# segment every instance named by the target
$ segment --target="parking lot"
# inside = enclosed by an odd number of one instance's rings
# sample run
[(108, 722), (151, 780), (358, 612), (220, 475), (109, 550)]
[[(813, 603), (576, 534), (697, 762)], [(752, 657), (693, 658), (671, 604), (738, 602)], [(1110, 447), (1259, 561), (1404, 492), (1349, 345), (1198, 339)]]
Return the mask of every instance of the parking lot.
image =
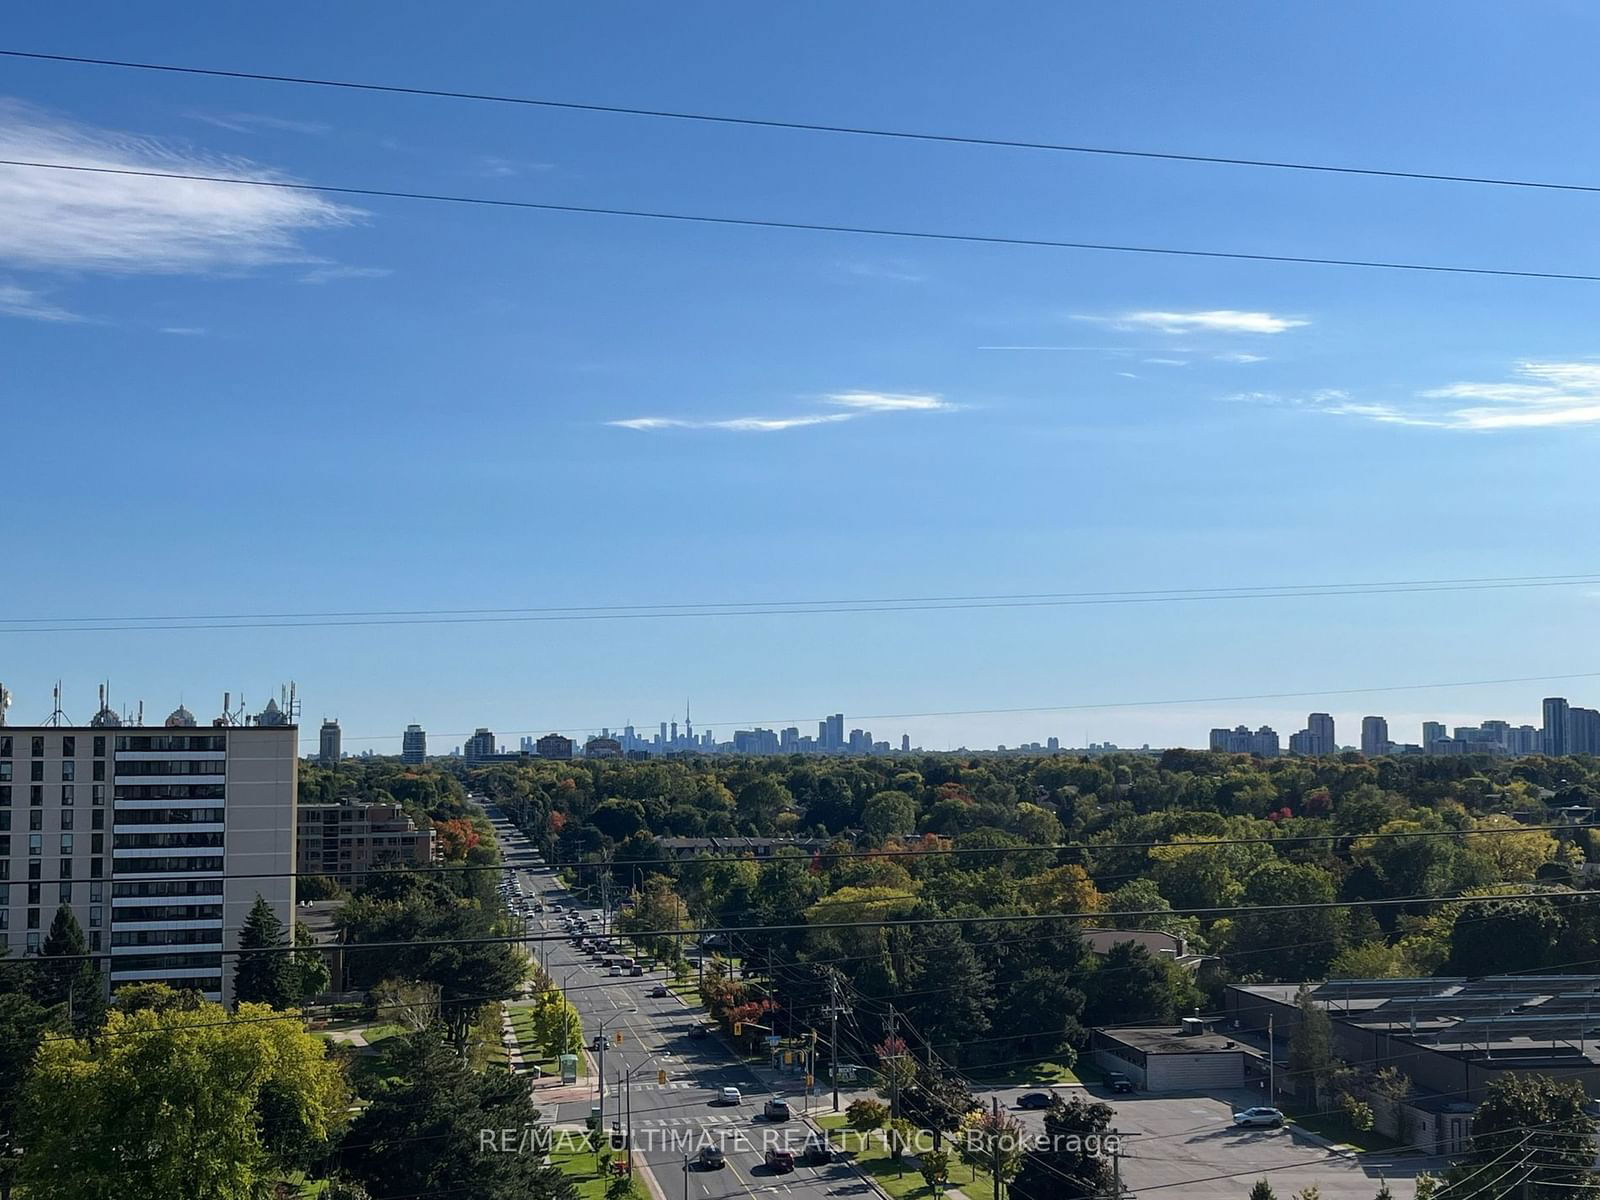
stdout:
[(1065, 1096), (1087, 1093), (1115, 1108), (1114, 1128), (1128, 1136), (1121, 1164), (1123, 1187), (1131, 1195), (1190, 1200), (1240, 1200), (1258, 1177), (1266, 1176), (1278, 1196), (1284, 1198), (1314, 1183), (1325, 1200), (1373, 1200), (1382, 1179), (1387, 1179), (1398, 1200), (1413, 1196), (1412, 1178), (1423, 1169), (1439, 1170), (1443, 1164), (1420, 1157), (1376, 1154), (1352, 1158), (1333, 1153), (1289, 1129), (1236, 1129), (1231, 1121), (1233, 1111), (1262, 1103), (1259, 1091), (1242, 1090), (1206, 1096), (1113, 1095), (1101, 1088), (1032, 1087), (981, 1094), (986, 1103), (992, 1094), (1030, 1129), (1043, 1129), (1043, 1113), (1016, 1109), (1017, 1095), (1027, 1091), (1056, 1091)]

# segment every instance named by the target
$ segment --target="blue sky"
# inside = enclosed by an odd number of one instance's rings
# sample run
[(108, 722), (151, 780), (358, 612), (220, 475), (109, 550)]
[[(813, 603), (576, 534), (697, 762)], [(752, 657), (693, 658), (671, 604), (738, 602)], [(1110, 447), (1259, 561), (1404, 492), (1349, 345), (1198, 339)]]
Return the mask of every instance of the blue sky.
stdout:
[[(516, 212), (0, 168), (0, 439), (9, 540), (3, 611), (16, 618), (668, 603), (1078, 591), (1587, 573), (1600, 415), (1599, 285), (945, 244)], [(951, 4), (472, 6), (445, 19), (420, 5), (84, 6), (12, 14), (6, 47), (804, 121), (1581, 182), (1600, 113), (1589, 79), (1596, 15), (1585, 5), (1114, 6), (1014, 5), (997, 14)], [(352, 746), (391, 749), (413, 719), (448, 747), (466, 730), (651, 725), (693, 700), (697, 725), (817, 718), (1319, 690), (1582, 672), (1600, 586), (1434, 594), (938, 613), (250, 631), (3, 633), (0, 668), (22, 722), (43, 718), (56, 677), (81, 720), (102, 677), (120, 702), (213, 711), (227, 688), (254, 702), (296, 678), (309, 720), (338, 714)], [(889, 142), (0, 60), (0, 155), (605, 206), (1020, 236), (1594, 272), (1594, 196)], [(1600, 693), (1600, 679), (1362, 697), (863, 722), (930, 746), (1061, 738), (1198, 744), (1212, 724), (1271, 721), (1286, 735), (1322, 706), (1349, 722), (1379, 710), (1410, 740), (1420, 719), (1536, 718), (1544, 692)]]

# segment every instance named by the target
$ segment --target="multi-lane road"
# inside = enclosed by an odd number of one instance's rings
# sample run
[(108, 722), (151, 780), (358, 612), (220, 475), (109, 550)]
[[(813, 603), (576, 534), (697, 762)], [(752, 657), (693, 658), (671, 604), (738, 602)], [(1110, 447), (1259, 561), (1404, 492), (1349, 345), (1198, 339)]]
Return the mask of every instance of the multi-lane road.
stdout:
[[(532, 843), (491, 806), (488, 810), (512, 877), (520, 881), (524, 892), (545, 904), (546, 912), (535, 915), (530, 932), (561, 936), (535, 943), (539, 957), (582, 1015), (586, 1043), (604, 1032), (604, 1124), (607, 1132), (630, 1111), (636, 1162), (643, 1162), (666, 1200), (718, 1200), (755, 1193), (809, 1200), (861, 1194), (871, 1190), (846, 1163), (807, 1165), (799, 1160), (808, 1129), (799, 1116), (806, 1099), (798, 1092), (781, 1094), (773, 1076), (765, 1083), (753, 1069), (739, 1062), (718, 1036), (690, 1037), (697, 1015), (674, 996), (652, 997), (649, 993), (664, 980), (659, 972), (642, 977), (612, 976), (567, 942), (562, 918), (551, 910), (555, 903), (593, 911), (566, 892), (554, 872), (541, 865)], [(560, 1125), (582, 1124), (597, 1100), (591, 1095), (558, 1103), (552, 1115)], [(780, 1174), (764, 1165), (768, 1145), (787, 1145), (797, 1153), (794, 1171)], [(684, 1166), (703, 1144), (722, 1147), (726, 1165), (718, 1170)], [(796, 1115), (788, 1122), (767, 1122), (760, 1117), (764, 1102), (776, 1094), (789, 1101)], [(723, 1087), (737, 1087), (743, 1096), (738, 1106), (718, 1103)], [(588, 1079), (593, 1080), (602, 1055), (590, 1053)], [(632, 1083), (626, 1089), (618, 1080), (631, 1071)]]

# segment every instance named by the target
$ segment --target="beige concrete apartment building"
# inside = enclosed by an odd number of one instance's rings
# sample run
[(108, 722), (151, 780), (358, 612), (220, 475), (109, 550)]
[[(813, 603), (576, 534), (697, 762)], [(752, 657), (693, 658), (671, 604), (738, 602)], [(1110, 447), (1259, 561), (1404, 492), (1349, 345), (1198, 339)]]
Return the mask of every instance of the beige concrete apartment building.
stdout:
[(358, 887), (367, 872), (387, 865), (427, 866), (434, 860), (435, 836), (432, 826), (420, 829), (399, 805), (350, 800), (334, 803), (301, 805), (298, 810), (298, 871), (301, 876), (318, 875), (330, 877), (346, 887)]
[(293, 923), (298, 731), (295, 726), (202, 726), (182, 707), (158, 727), (126, 725), (104, 708), (92, 726), (0, 727), (0, 931), (12, 958), (37, 953), (60, 903), (71, 905), (93, 952), (105, 954), (110, 986), (151, 980), (199, 990), (213, 1000), (230, 1001), (237, 935), (258, 893), (271, 904), (287, 928)]

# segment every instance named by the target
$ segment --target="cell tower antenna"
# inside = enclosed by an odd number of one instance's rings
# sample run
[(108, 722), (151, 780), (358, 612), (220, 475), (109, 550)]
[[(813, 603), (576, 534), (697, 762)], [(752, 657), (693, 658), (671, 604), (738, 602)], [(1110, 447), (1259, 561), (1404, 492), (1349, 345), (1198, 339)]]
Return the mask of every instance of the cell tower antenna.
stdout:
[(58, 727), (71, 724), (62, 710), (61, 703), (62, 683), (58, 680), (53, 689), (54, 708), (50, 718), (46, 723), (47, 726)]
[(11, 695), (8, 689), (2, 684), (0, 684), (0, 726), (6, 725), (6, 712), (11, 704)]

